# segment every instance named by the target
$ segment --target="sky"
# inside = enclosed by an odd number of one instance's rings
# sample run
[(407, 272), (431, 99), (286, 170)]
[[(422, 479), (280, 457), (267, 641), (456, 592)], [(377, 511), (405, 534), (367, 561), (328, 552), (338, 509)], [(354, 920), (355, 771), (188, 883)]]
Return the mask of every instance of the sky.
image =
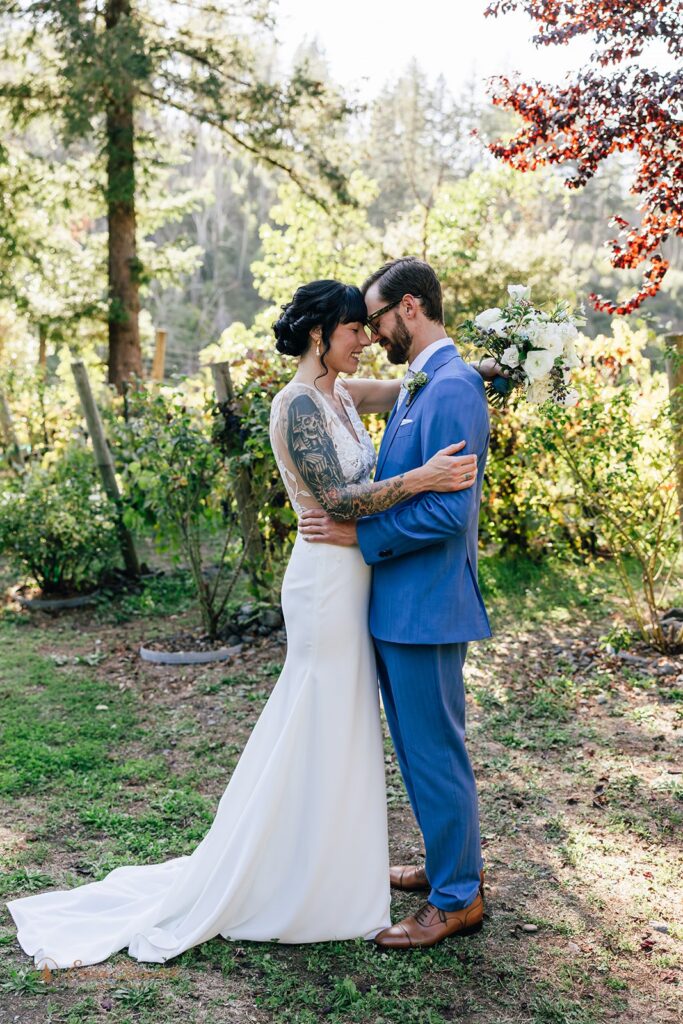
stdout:
[(526, 78), (535, 77), (550, 83), (560, 82), (566, 72), (585, 64), (592, 51), (590, 39), (578, 39), (563, 47), (534, 47), (530, 41), (534, 24), (525, 14), (517, 12), (496, 18), (483, 18), (488, 0), (362, 0), (278, 0), (278, 36), (286, 50), (293, 53), (299, 44), (316, 39), (325, 52), (333, 79), (346, 88), (357, 91), (360, 99), (370, 99), (385, 83), (396, 79), (413, 58), (433, 79), (442, 73), (456, 95), (474, 76), (483, 94), (486, 78), (519, 69)]

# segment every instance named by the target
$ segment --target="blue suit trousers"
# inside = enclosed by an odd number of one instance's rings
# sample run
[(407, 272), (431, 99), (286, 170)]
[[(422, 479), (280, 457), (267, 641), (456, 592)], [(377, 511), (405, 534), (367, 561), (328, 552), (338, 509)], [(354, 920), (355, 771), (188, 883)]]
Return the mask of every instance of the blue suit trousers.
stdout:
[(426, 872), (431, 888), (429, 901), (446, 912), (468, 906), (477, 895), (482, 864), (476, 784), (465, 741), (465, 699), (463, 672), (467, 643), (431, 644), (401, 644), (374, 638), (378, 672), (385, 713), (412, 808), (424, 838), (426, 853)]

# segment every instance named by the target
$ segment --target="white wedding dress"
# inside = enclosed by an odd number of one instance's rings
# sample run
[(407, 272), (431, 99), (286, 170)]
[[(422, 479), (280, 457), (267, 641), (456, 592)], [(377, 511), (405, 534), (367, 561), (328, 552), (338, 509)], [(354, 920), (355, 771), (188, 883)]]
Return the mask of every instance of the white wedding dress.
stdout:
[[(139, 961), (164, 963), (196, 945), (220, 935), (227, 939), (305, 943), (363, 937), (369, 940), (391, 923), (384, 765), (376, 670), (367, 621), (370, 574), (358, 548), (306, 542), (298, 534), (281, 589), (287, 636), (287, 655), (283, 670), (253, 730), (220, 801), (211, 828), (192, 854), (157, 864), (117, 867), (102, 879), (68, 890), (48, 891), (8, 902), (23, 950), (34, 957), (36, 967), (64, 968), (98, 963), (122, 948)], [(349, 483), (368, 479), (374, 465), (375, 451), (345, 388), (337, 382), (337, 394), (344, 403), (356, 434), (354, 438), (330, 401), (311, 388), (306, 389), (323, 413), (343, 472)], [(285, 433), (289, 401), (307, 386), (290, 383), (275, 397), (271, 414), (271, 443), (295, 511), (317, 506), (295, 469), (287, 449)]]

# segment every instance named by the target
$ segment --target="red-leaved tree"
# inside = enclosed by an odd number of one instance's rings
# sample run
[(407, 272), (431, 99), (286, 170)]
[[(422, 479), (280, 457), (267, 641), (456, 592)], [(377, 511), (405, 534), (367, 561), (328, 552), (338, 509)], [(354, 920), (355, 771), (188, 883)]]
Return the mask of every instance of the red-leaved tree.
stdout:
[(597, 48), (589, 65), (568, 78), (565, 85), (554, 87), (502, 76), (493, 80), (493, 103), (517, 112), (526, 122), (508, 142), (496, 141), (489, 146), (494, 155), (523, 172), (551, 164), (569, 164), (573, 169), (565, 184), (572, 189), (584, 186), (611, 153), (631, 151), (637, 159), (630, 188), (642, 212), (640, 224), (633, 225), (621, 216), (613, 217), (620, 236), (610, 241), (612, 266), (627, 270), (648, 263), (640, 290), (622, 304), (593, 294), (590, 298), (597, 310), (624, 315), (638, 308), (647, 297), (656, 294), (669, 265), (660, 248), (670, 234), (683, 235), (683, 68), (663, 72), (644, 66), (640, 57), (651, 40), (662, 40), (670, 54), (683, 57), (683, 2), (679, 0), (492, 0), (485, 13), (490, 17), (522, 9), (537, 23), (536, 45), (563, 45), (578, 35), (593, 34)]

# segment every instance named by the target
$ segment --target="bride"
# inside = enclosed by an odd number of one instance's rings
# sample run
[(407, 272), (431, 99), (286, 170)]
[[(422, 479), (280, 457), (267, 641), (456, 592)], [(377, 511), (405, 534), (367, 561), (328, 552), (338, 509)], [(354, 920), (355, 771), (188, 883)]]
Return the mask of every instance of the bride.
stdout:
[[(18, 929), (17, 941), (38, 967), (65, 968), (95, 964), (124, 948), (139, 961), (163, 963), (212, 937), (302, 943), (363, 937), (369, 939), (391, 924), (383, 745), (374, 657), (367, 621), (370, 574), (358, 548), (309, 543), (298, 533), (281, 588), (287, 636), (287, 656), (282, 672), (220, 800), (213, 823), (193, 853), (160, 863), (117, 867), (102, 879), (67, 890), (46, 891), (6, 903)], [(358, 413), (388, 411), (399, 394), (399, 381), (358, 380), (341, 383), (339, 373), (353, 374), (369, 339), (365, 332), (366, 310), (360, 290), (334, 281), (317, 281), (299, 288), (273, 327), (279, 352), (299, 359), (295, 375), (272, 402), (270, 433), (277, 463), (295, 512), (321, 507), (334, 517), (350, 518), (379, 512), (424, 491), (455, 491), (471, 486), (476, 478), (476, 456), (453, 457), (460, 444), (441, 450), (422, 467), (376, 484), (370, 480), (377, 456)]]

